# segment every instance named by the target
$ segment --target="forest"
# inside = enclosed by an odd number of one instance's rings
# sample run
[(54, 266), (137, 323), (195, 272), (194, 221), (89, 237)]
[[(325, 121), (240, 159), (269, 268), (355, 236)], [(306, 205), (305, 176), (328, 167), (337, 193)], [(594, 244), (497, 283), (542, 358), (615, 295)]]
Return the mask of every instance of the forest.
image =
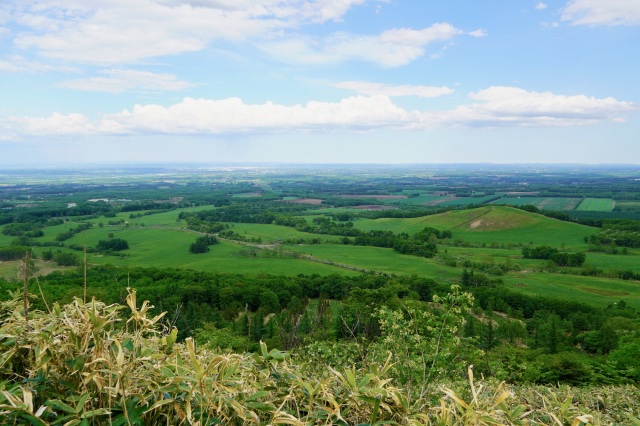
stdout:
[[(1, 310), (0, 411), (19, 424), (148, 424), (162, 418), (170, 423), (401, 424), (639, 424), (640, 372), (640, 168), (629, 166), (424, 166), (304, 166), (198, 169), (130, 169), (115, 181), (108, 177), (87, 184), (41, 173), (0, 172), (7, 184), (0, 187), (0, 289)], [(205, 381), (220, 394), (195, 389)], [(50, 339), (67, 338), (59, 353)], [(145, 368), (153, 372), (155, 383), (142, 377)], [(132, 392), (123, 392), (126, 369)]]

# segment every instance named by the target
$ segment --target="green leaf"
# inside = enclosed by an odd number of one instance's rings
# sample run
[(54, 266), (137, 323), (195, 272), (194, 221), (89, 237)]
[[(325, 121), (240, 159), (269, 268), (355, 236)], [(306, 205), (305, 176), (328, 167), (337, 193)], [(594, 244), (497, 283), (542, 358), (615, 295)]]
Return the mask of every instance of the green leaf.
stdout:
[(273, 410), (275, 407), (271, 404), (266, 403), (257, 401), (250, 401), (245, 403), (248, 408), (254, 409), (260, 411), (267, 412)]
[(255, 393), (248, 397), (247, 397), (246, 401), (251, 401), (268, 396), (269, 394), (269, 392), (263, 391), (259, 391)]
[(98, 409), (89, 411), (86, 412), (81, 415), (81, 418), (86, 419), (97, 416), (110, 414), (110, 410), (106, 408), (102, 408)]
[(76, 410), (74, 408), (59, 400), (50, 400), (45, 403), (45, 404), (50, 407), (54, 409), (61, 410), (67, 413), (74, 414), (76, 414)]
[(44, 426), (48, 425), (44, 421), (34, 416), (25, 413), (20, 416), (29, 421), (31, 425)]
[(89, 394), (87, 393), (82, 395), (77, 403), (75, 410), (75, 413), (78, 414), (83, 410), (85, 404), (89, 397)]

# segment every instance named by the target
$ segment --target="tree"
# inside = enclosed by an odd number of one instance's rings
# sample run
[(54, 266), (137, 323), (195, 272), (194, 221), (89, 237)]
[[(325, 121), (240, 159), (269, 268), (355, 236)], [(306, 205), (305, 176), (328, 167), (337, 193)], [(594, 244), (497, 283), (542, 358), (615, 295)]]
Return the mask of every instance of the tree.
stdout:
[(107, 240), (101, 240), (97, 242), (96, 249), (97, 251), (102, 252), (120, 251), (125, 250), (130, 248), (127, 241), (123, 239), (119, 238), (114, 238)]
[(76, 266), (80, 265), (80, 261), (78, 256), (76, 254), (72, 253), (57, 252), (53, 257), (53, 260), (60, 266)]
[(190, 245), (189, 249), (190, 253), (197, 254), (206, 253), (210, 250), (209, 247), (210, 246), (218, 243), (218, 239), (212, 235), (207, 235), (198, 237), (196, 241)]

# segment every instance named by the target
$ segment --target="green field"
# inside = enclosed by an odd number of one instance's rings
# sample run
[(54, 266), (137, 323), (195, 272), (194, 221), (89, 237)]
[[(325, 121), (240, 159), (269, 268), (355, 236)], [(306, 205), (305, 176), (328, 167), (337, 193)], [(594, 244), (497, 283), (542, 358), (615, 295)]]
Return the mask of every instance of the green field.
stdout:
[(86, 246), (95, 246), (100, 239), (105, 239), (108, 232), (112, 232), (115, 238), (122, 238), (128, 241), (130, 249), (122, 252), (124, 258), (89, 253), (88, 262), (92, 264), (109, 264), (128, 266), (161, 267), (179, 267), (211, 272), (232, 272), (252, 274), (263, 273), (290, 275), (319, 273), (317, 274), (344, 273), (340, 268), (299, 259), (254, 256), (242, 253), (247, 251), (244, 246), (226, 241), (213, 246), (208, 254), (191, 254), (188, 250), (189, 245), (196, 240), (197, 234), (191, 232), (178, 230), (149, 228), (125, 228), (119, 229), (93, 228), (68, 240), (69, 243), (83, 245), (86, 238)]
[(400, 254), (389, 248), (331, 245), (319, 245), (315, 246), (286, 246), (289, 250), (310, 255), (315, 258), (360, 269), (402, 275), (414, 275), (423, 276), (442, 281), (458, 280), (461, 273), (458, 269), (439, 264), (433, 259), (429, 259), (413, 256)]
[(295, 228), (285, 226), (269, 224), (256, 224), (234, 223), (229, 223), (230, 227), (229, 229), (237, 233), (246, 238), (260, 238), (263, 243), (271, 243), (288, 239), (306, 239), (319, 238), (323, 241), (329, 240), (336, 241), (343, 237), (336, 236), (315, 234), (297, 231)]
[(511, 290), (533, 295), (538, 295), (580, 302), (603, 307), (624, 299), (633, 308), (640, 309), (640, 291), (638, 291), (638, 282), (618, 280), (596, 277), (586, 277), (571, 275), (540, 273), (524, 273), (502, 277)]
[(391, 200), (393, 204), (412, 204), (421, 205), (430, 203), (437, 204), (444, 201), (447, 198), (435, 195), (419, 195), (421, 196), (407, 197), (409, 198)]
[(620, 271), (632, 271), (640, 274), (640, 261), (637, 255), (615, 255), (600, 253), (587, 253), (587, 257), (586, 264), (599, 268), (605, 271), (617, 270)]
[(521, 250), (519, 247), (510, 249), (494, 248), (487, 247), (483, 248), (458, 247), (447, 245), (443, 245), (438, 248), (439, 252), (453, 258), (458, 262), (462, 262), (466, 261), (489, 264), (502, 264), (510, 262), (515, 264), (516, 263), (524, 267), (534, 267), (538, 265), (540, 261), (532, 259), (521, 259)]
[[(88, 253), (88, 263), (148, 267), (178, 267), (210, 272), (231, 272), (245, 274), (263, 273), (288, 275), (307, 274), (355, 274), (365, 271), (428, 277), (440, 282), (458, 282), (465, 261), (491, 265), (509, 264), (519, 266), (520, 272), (507, 273), (502, 279), (515, 290), (531, 294), (544, 294), (601, 305), (623, 299), (640, 306), (638, 283), (609, 278), (596, 278), (565, 274), (532, 272), (546, 269), (549, 261), (521, 258), (521, 247), (526, 244), (547, 245), (571, 251), (587, 251), (584, 237), (595, 233), (598, 229), (553, 219), (507, 206), (485, 206), (477, 209), (447, 211), (441, 214), (412, 218), (356, 219), (353, 226), (364, 231), (381, 230), (413, 234), (427, 227), (452, 231), (453, 237), (440, 245), (438, 258), (429, 259), (400, 254), (391, 249), (326, 243), (342, 237), (299, 232), (293, 228), (276, 225), (229, 223), (230, 229), (247, 239), (259, 239), (264, 247), (254, 248), (228, 240), (212, 246), (209, 253), (196, 255), (188, 253), (188, 248), (198, 234), (185, 229), (184, 222), (178, 220), (179, 209), (130, 219), (131, 213), (120, 213), (114, 218), (90, 219), (94, 227), (70, 238), (65, 244), (92, 247), (109, 236), (126, 239), (131, 247), (117, 256)], [(639, 254), (630, 249), (626, 255), (612, 255), (588, 252), (586, 264), (610, 273), (616, 271), (640, 272)], [(44, 229), (46, 234), (37, 241), (55, 241), (56, 235), (78, 225), (75, 221)], [(286, 245), (281, 252), (273, 244), (283, 240), (318, 238), (325, 243), (316, 245)], [(0, 277), (15, 278), (17, 262), (0, 263)], [(442, 257), (457, 260), (458, 268), (443, 265)], [(8, 245), (15, 237), (0, 235), (0, 244)], [(40, 262), (41, 273), (51, 270), (53, 265)], [(64, 247), (59, 249), (82, 256), (81, 252)], [(37, 255), (50, 248), (37, 247), (33, 249)], [(107, 224), (122, 219), (128, 223), (116, 225)], [(212, 207), (184, 209), (190, 211), (208, 209)], [(302, 257), (294, 258), (289, 252), (297, 253)], [(335, 211), (324, 208), (322, 213)]]
[(568, 249), (587, 249), (583, 238), (598, 231), (594, 228), (562, 221), (508, 207), (494, 206), (468, 210), (457, 210), (431, 216), (403, 219), (388, 218), (372, 220), (362, 219), (354, 222), (354, 226), (365, 231), (372, 230), (388, 230), (398, 233), (405, 232), (411, 235), (426, 227), (431, 227), (442, 230), (452, 230), (453, 238), (477, 244), (485, 243), (514, 244), (529, 244), (559, 246), (564, 245)]
[(612, 211), (614, 207), (614, 203), (612, 199), (590, 198), (586, 198), (577, 206), (576, 210), (581, 211), (600, 211), (607, 212)]
[(541, 197), (503, 197), (491, 204), (500, 205), (510, 205), (515, 206), (528, 205), (532, 205), (542, 210), (555, 210), (559, 211), (566, 210), (574, 210), (581, 200), (580, 198)]
[(496, 195), (477, 197), (452, 197), (433, 195), (421, 195), (416, 197), (411, 197), (404, 199), (390, 200), (387, 204), (406, 204), (425, 205), (433, 207), (460, 206), (465, 206), (471, 204), (482, 204), (495, 197)]
[(496, 197), (496, 195), (489, 195), (491, 196), (475, 197), (459, 197), (443, 202), (437, 206), (465, 206), (471, 204), (483, 204), (491, 199)]

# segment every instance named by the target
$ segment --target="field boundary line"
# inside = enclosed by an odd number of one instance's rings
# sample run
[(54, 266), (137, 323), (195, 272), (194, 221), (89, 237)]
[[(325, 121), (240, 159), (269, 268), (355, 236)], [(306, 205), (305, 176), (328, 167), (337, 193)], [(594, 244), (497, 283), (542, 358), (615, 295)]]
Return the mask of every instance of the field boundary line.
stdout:
[(479, 218), (491, 212), (492, 211), (492, 207), (488, 207), (488, 210), (485, 212), (478, 215), (452, 228), (452, 229), (456, 229)]

